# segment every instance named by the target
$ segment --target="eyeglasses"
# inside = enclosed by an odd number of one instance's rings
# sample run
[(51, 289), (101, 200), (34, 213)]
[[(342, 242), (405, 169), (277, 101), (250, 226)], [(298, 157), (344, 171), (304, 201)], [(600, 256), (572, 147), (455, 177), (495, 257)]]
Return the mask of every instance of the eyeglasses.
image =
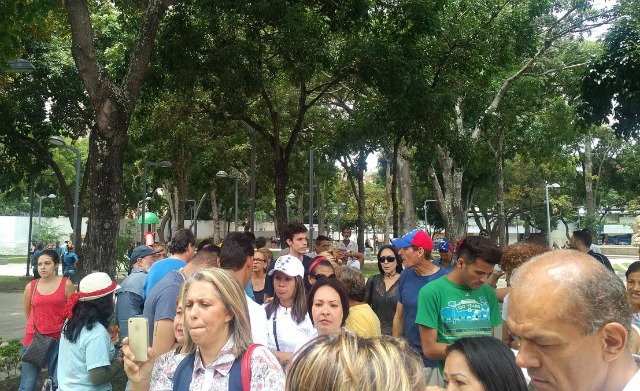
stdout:
[(480, 236), (488, 237), (490, 235), (486, 232), (480, 232), (479, 235)]
[(392, 256), (385, 256), (387, 257), (382, 256), (380, 257), (378, 257), (378, 262), (381, 263), (391, 263), (396, 261), (396, 258)]
[(310, 274), (309, 276), (317, 280), (325, 278), (332, 279), (336, 278), (336, 276), (335, 274), (331, 274), (327, 276), (322, 274)]
[(267, 262), (267, 260), (265, 259), (255, 258), (254, 257), (253, 262)]

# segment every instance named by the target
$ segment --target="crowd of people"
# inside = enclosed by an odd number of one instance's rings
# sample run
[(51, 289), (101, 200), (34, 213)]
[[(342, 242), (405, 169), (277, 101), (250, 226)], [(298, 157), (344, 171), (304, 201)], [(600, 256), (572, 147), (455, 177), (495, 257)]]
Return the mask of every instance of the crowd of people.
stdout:
[[(576, 230), (571, 238), (572, 250), (551, 250), (537, 234), (527, 241), (500, 248), (485, 235), (468, 236), (454, 244), (444, 241), (436, 245), (426, 232), (416, 229), (377, 249), (377, 274), (366, 279), (362, 272), (364, 257), (350, 239), (351, 230), (345, 227), (342, 240), (333, 247), (328, 237), (319, 235), (312, 252), (308, 247), (306, 226), (290, 222), (280, 238), (289, 247), (275, 258), (266, 241), (244, 232), (231, 232), (220, 246), (207, 239), (198, 244), (190, 229), (177, 230), (167, 247), (139, 245), (130, 252), (131, 272), (119, 286), (103, 271), (86, 275), (76, 287), (66, 275), (55, 274), (62, 257), (54, 250), (43, 249), (37, 256), (38, 277), (24, 288), (24, 308), (28, 319), (23, 350), (28, 352), (39, 333), (54, 339), (43, 366), (23, 361), (20, 390), (34, 390), (41, 369), (46, 366), (52, 388), (62, 390), (112, 390), (111, 381), (125, 370), (128, 390), (444, 390), (500, 391), (549, 390), (623, 391), (640, 390), (640, 373), (636, 354), (640, 353), (640, 261), (630, 265), (626, 273), (627, 287), (613, 271), (609, 259), (590, 250), (590, 235)], [(147, 327), (145, 334), (129, 328), (138, 317)], [(142, 340), (149, 343), (146, 355), (134, 349)], [(498, 280), (504, 276), (507, 286), (498, 288)], [(501, 327), (502, 341), (493, 335)]]

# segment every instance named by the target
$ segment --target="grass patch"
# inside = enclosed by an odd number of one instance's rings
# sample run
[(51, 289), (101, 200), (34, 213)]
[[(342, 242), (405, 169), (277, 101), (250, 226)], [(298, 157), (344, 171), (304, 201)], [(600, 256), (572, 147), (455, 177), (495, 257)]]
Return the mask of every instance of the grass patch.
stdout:
[(367, 278), (380, 273), (378, 269), (377, 263), (365, 263), (365, 264), (362, 270), (363, 275)]
[(4, 260), (11, 264), (17, 264), (22, 263), (26, 265), (26, 255), (0, 255), (0, 260)]
[(628, 268), (631, 263), (623, 263), (619, 264), (615, 263), (611, 265), (614, 267), (614, 271), (624, 273), (626, 272)]
[(23, 292), (27, 283), (29, 283), (32, 279), (32, 277), (22, 276), (0, 276), (0, 292), (5, 293), (16, 293)]

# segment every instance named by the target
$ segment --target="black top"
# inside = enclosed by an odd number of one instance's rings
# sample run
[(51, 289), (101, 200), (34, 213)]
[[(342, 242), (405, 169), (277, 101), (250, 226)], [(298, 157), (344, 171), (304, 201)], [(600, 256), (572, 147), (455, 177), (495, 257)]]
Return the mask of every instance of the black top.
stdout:
[(379, 274), (373, 276), (367, 280), (365, 294), (365, 302), (369, 304), (380, 320), (382, 335), (392, 335), (393, 318), (395, 314), (397, 302), (396, 294), (398, 289), (398, 285), (399, 279), (392, 285), (387, 292), (383, 274)]

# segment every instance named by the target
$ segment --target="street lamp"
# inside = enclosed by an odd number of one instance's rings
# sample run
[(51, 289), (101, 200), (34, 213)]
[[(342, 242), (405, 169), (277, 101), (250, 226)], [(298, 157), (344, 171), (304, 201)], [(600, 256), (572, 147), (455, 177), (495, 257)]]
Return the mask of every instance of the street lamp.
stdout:
[(197, 218), (196, 213), (197, 201), (194, 199), (190, 199), (185, 201), (188, 202), (192, 203), (192, 219), (191, 217), (192, 224), (194, 228), (193, 230), (194, 236), (197, 240)]
[(428, 234), (432, 235), (429, 233), (428, 224), (428, 203), (431, 202), (437, 202), (437, 200), (433, 199), (425, 199), (423, 206), (425, 221), (425, 230)]
[(27, 254), (27, 259), (26, 276), (29, 276), (30, 262), (30, 253), (32, 237), (33, 208), (34, 198), (34, 190), (35, 180), (39, 177), (50, 177), (56, 175), (52, 171), (51, 173), (43, 174), (42, 173), (36, 174), (31, 177), (30, 186), (30, 210), (29, 221), (28, 240), (27, 247), (28, 245)]
[(33, 72), (35, 68), (32, 63), (26, 60), (22, 59), (18, 59), (9, 61), (8, 62), (10, 68), (9, 73), (14, 73), (27, 74)]
[(39, 204), (38, 225), (38, 241), (42, 240), (41, 239), (41, 225), (42, 205), (42, 200), (47, 198), (51, 199), (55, 199), (57, 195), (53, 194), (43, 196), (39, 196)]
[(296, 196), (292, 193), (291, 192), (288, 196), (287, 194), (287, 222), (291, 221), (290, 220), (290, 200), (294, 199), (295, 197)]
[(235, 195), (234, 218), (234, 230), (238, 232), (238, 177), (237, 175), (229, 174), (225, 171), (221, 170), (216, 173), (216, 177), (219, 178), (233, 178), (234, 180)]
[(143, 192), (141, 208), (141, 243), (144, 244), (145, 242), (144, 238), (145, 224), (145, 215), (146, 207), (145, 203), (147, 196), (147, 170), (149, 166), (158, 167), (168, 168), (172, 166), (172, 163), (169, 161), (151, 162), (145, 161), (144, 163), (143, 176)]
[(73, 245), (77, 248), (79, 244), (78, 242), (79, 234), (78, 225), (77, 227), (79, 200), (80, 179), (81, 161), (81, 155), (79, 150), (67, 144), (65, 140), (60, 136), (51, 136), (49, 140), (51, 144), (57, 147), (69, 149), (76, 154), (76, 162), (75, 185), (74, 212), (72, 225), (73, 233)]
[(549, 192), (549, 188), (559, 188), (560, 186), (558, 183), (548, 184), (545, 180), (546, 205), (547, 215), (547, 225), (548, 229), (547, 233), (548, 237), (548, 244), (550, 248), (552, 245), (551, 231), (550, 210)]

